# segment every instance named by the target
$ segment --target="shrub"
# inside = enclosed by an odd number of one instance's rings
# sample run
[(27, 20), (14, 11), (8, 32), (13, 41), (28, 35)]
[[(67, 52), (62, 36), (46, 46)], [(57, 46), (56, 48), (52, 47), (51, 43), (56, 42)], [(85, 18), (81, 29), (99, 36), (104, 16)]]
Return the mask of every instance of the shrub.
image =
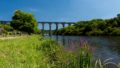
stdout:
[(118, 35), (116, 36), (120, 35), (120, 28), (114, 28), (112, 32), (111, 31), (111, 35)]

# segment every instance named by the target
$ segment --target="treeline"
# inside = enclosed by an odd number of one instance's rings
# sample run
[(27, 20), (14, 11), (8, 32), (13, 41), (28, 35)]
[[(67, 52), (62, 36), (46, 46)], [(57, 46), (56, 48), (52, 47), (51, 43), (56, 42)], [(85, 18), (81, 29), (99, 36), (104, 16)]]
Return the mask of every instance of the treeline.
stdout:
[(54, 32), (54, 34), (63, 35), (79, 35), (77, 36), (82, 35), (95, 36), (99, 36), (103, 35), (108, 36), (119, 36), (120, 34), (120, 15), (119, 13), (116, 17), (109, 19), (104, 19), (106, 20), (100, 19), (95, 19), (88, 21), (80, 21), (71, 26), (70, 26), (60, 29), (59, 30)]

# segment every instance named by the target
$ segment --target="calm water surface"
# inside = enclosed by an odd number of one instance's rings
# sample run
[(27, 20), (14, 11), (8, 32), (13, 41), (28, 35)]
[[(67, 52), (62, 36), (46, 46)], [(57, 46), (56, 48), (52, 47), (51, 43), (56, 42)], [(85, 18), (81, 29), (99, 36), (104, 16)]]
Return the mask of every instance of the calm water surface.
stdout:
[[(56, 40), (56, 42), (57, 40), (59, 44), (63, 45), (66, 49), (70, 50), (74, 50), (73, 51), (79, 48), (79, 46), (80, 48), (82, 44), (85, 43), (89, 44), (90, 49), (93, 53), (93, 55), (95, 58), (99, 58), (103, 60), (105, 60), (109, 58), (111, 58), (111, 61), (116, 63), (120, 62), (120, 36), (118, 37), (94, 37), (90, 36), (92, 37), (86, 36), (51, 36), (51, 38)], [(44, 36), (47, 38), (48, 38), (48, 36)]]

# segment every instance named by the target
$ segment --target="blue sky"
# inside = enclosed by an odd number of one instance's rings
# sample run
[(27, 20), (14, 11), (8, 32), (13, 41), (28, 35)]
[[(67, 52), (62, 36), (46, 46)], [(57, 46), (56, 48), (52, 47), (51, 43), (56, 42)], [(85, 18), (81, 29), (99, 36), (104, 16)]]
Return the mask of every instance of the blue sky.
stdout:
[(95, 18), (111, 18), (116, 16), (116, 14), (120, 13), (120, 0), (0, 0), (0, 20), (11, 20), (12, 14), (13, 16), (14, 11), (19, 9), (24, 11), (27, 12), (33, 13), (35, 17), (37, 20), (38, 21), (69, 21), (74, 22), (82, 20), (87, 20)]

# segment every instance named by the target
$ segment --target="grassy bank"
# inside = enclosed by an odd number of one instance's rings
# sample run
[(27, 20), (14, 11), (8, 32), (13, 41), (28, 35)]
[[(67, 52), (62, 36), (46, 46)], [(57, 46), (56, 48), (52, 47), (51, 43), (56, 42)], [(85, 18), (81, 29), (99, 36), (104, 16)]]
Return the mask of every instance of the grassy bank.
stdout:
[[(77, 58), (79, 57), (77, 56), (82, 56), (82, 55), (73, 56), (76, 54), (73, 54), (70, 52), (65, 51), (63, 47), (62, 46), (58, 46), (58, 44), (54, 41), (49, 39), (45, 39), (37, 35), (33, 35), (31, 36), (26, 36), (15, 38), (10, 39), (0, 40), (0, 67), (3, 68), (67, 68), (65, 67), (70, 68), (74, 68), (72, 67), (77, 68), (74, 66), (80, 66), (77, 62), (75, 58)], [(85, 61), (80, 61), (78, 62), (84, 63), (89, 65), (88, 61), (89, 59), (89, 58)], [(81, 58), (79, 58), (79, 59), (83, 59)], [(88, 55), (83, 55), (86, 56)], [(84, 58), (85, 59), (88, 57)]]
[[(16, 38), (0, 40), (0, 68), (94, 68), (93, 66), (96, 65), (95, 68), (98, 68), (97, 67), (97, 63), (102, 63), (98, 61), (98, 62), (94, 64), (93, 62), (92, 64), (91, 52), (90, 54), (89, 49), (85, 44), (85, 48), (81, 48), (80, 51), (76, 52), (74, 52), (66, 51), (61, 45), (60, 47), (58, 43), (56, 43), (56, 41), (49, 39), (43, 39), (45, 38), (38, 36), (40, 35), (33, 35), (29, 36), (23, 36)], [(102, 67), (102, 64), (101, 65)]]
[(41, 53), (36, 51), (36, 45), (39, 45), (39, 39), (38, 41), (37, 36), (31, 36), (33, 37), (27, 36), (22, 37), (13, 39), (0, 40), (0, 67), (3, 68), (33, 68), (37, 66), (36, 61), (37, 61), (42, 58), (40, 56), (41, 54)]

